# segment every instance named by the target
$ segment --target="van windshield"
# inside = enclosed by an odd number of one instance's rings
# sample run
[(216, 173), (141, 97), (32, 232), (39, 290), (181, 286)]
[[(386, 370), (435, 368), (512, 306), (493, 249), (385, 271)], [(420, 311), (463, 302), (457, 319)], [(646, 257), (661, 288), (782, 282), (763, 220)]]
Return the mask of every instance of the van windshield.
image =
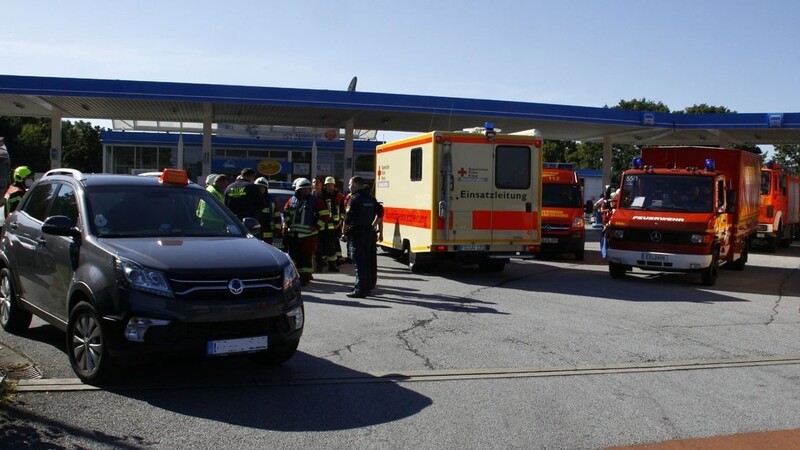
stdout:
[(649, 174), (625, 175), (619, 197), (619, 207), (625, 209), (635, 209), (661, 211), (712, 212), (714, 203), (713, 178), (703, 176), (682, 176)]

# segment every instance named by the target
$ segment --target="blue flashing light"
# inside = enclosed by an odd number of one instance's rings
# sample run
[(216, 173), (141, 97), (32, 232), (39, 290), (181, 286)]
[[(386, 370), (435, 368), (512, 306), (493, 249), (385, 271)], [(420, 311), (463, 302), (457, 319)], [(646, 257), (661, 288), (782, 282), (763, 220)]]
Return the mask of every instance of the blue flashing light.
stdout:
[(705, 160), (704, 165), (704, 169), (708, 171), (715, 171), (715, 160), (710, 158)]
[(643, 163), (643, 159), (640, 157), (635, 157), (634, 159), (633, 157), (632, 164), (633, 168), (638, 169), (642, 169), (644, 165)]
[(775, 166), (775, 161), (773, 160), (766, 163), (766, 167), (769, 169), (773, 169)]
[(494, 123), (492, 122), (485, 122), (484, 127), (487, 131), (489, 130), (493, 130), (494, 128)]

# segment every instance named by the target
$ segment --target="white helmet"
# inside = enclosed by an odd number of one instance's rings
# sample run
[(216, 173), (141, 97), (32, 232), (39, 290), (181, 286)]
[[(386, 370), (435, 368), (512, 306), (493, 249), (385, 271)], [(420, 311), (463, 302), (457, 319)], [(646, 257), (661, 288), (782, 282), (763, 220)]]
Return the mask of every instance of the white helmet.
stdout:
[(308, 188), (312, 188), (312, 184), (310, 180), (306, 178), (297, 178), (293, 183), (295, 192), (296, 191), (302, 189)]
[(269, 180), (265, 177), (258, 177), (254, 182), (255, 184), (264, 186), (269, 187)]

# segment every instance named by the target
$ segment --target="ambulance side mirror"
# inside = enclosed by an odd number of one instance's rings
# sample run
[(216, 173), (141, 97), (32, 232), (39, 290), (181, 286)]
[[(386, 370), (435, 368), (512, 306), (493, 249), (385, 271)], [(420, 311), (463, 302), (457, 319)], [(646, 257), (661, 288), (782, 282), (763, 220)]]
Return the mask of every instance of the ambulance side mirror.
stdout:
[(438, 204), (438, 217), (442, 219), (445, 219), (448, 215), (447, 207), (447, 203), (444, 201), (440, 201)]

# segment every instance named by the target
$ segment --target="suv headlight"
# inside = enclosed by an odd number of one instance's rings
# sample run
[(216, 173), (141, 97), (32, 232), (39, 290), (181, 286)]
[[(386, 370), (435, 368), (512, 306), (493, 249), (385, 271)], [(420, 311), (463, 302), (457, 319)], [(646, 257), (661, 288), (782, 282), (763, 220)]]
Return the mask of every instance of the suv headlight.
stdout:
[(283, 292), (290, 290), (294, 285), (295, 281), (299, 279), (299, 275), (293, 262), (290, 260), (288, 265), (284, 267), (283, 274)]
[(115, 264), (118, 282), (122, 285), (129, 288), (163, 296), (172, 297), (174, 296), (164, 273), (159, 271), (145, 268), (139, 264), (129, 260), (117, 258)]

